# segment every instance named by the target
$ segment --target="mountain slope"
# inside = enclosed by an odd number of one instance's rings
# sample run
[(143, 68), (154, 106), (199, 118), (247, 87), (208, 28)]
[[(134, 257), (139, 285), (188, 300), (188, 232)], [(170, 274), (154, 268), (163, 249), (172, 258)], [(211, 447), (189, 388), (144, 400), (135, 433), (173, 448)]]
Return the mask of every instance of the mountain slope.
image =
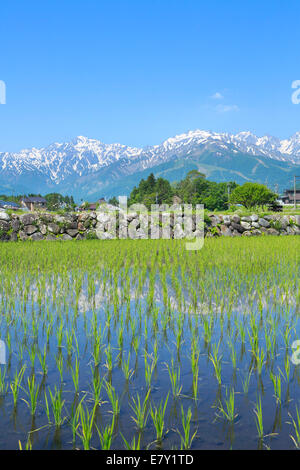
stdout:
[(206, 174), (208, 178), (218, 181), (234, 180), (240, 183), (247, 181), (256, 181), (273, 185), (277, 184), (281, 190), (292, 184), (292, 177), (300, 168), (300, 132), (289, 139), (281, 141), (273, 137), (265, 136), (260, 138), (248, 132), (243, 132), (235, 135), (197, 130), (168, 139), (160, 145), (140, 149), (119, 144), (108, 145), (96, 140), (80, 137), (68, 143), (55, 143), (45, 148), (24, 150), (19, 153), (0, 153), (0, 192), (31, 193), (39, 192), (43, 194), (52, 191), (73, 194), (77, 200), (82, 198), (90, 200), (103, 196), (128, 194), (134, 185), (138, 184), (139, 180), (150, 173), (167, 178), (171, 181), (181, 179), (191, 169), (198, 169)]

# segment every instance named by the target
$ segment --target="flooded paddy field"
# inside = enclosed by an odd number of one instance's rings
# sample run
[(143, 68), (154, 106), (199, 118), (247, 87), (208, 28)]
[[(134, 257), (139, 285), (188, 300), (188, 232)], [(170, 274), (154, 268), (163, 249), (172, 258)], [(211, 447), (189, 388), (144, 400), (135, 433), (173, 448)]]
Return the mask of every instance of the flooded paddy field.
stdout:
[(294, 449), (300, 446), (300, 390), (299, 265), (300, 237), (255, 237), (230, 239), (208, 239), (201, 251), (186, 251), (185, 241), (165, 240), (134, 240), (4, 243), (0, 247), (0, 337), (2, 344), (0, 374), (0, 449), (273, 449)]

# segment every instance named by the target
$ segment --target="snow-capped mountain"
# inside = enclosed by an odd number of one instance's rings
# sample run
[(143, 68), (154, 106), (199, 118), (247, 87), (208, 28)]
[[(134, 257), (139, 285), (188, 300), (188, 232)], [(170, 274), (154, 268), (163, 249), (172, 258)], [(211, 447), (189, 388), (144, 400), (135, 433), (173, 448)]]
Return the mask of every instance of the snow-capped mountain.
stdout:
[[(258, 137), (250, 132), (242, 132), (237, 134), (219, 133), (196, 130), (167, 139), (162, 144), (144, 148), (136, 148), (118, 144), (105, 144), (97, 140), (80, 136), (71, 142), (63, 143), (55, 143), (45, 148), (39, 149), (35, 148), (23, 150), (18, 153), (0, 153), (0, 184), (3, 188), (3, 193), (7, 187), (16, 192), (20, 191), (33, 192), (39, 191), (44, 193), (51, 189), (59, 188), (64, 191), (64, 185), (69, 188), (74, 184), (78, 188), (94, 175), (102, 179), (102, 186), (107, 187), (111, 183), (123, 178), (152, 169), (165, 164), (171, 165), (179, 160), (188, 164), (196, 159), (208, 166), (207, 155), (218, 159), (218, 167), (222, 168), (229, 158), (234, 163), (233, 168), (226, 167), (226, 171), (239, 172), (239, 155), (255, 157), (252, 162), (256, 164), (258, 157), (263, 157), (270, 160), (281, 162), (289, 166), (294, 165), (300, 165), (300, 131), (289, 139), (283, 140), (269, 136)], [(242, 174), (244, 178), (251, 180), (251, 175)]]

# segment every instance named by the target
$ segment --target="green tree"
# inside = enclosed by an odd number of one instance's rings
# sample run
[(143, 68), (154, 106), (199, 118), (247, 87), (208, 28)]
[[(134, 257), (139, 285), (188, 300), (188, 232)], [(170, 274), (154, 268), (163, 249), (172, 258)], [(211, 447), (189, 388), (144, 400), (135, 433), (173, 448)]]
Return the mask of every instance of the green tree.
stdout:
[(275, 193), (270, 190), (263, 184), (247, 182), (245, 184), (234, 189), (230, 197), (230, 203), (237, 204), (241, 204), (245, 207), (250, 209), (257, 206), (263, 206), (267, 204), (271, 203), (276, 200), (277, 196)]

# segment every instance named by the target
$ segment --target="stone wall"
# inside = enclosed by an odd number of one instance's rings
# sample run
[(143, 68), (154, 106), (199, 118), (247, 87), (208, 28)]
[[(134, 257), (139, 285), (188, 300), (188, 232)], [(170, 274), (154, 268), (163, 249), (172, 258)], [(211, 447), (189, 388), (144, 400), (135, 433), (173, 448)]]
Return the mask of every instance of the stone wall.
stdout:
[[(160, 212), (157, 225), (151, 227), (147, 214), (127, 213), (119, 211), (116, 218), (112, 213), (103, 212), (86, 212), (62, 215), (56, 215), (49, 213), (25, 213), (21, 215), (14, 214), (10, 215), (3, 211), (0, 214), (0, 241), (55, 240), (112, 239), (121, 233), (120, 238), (144, 239), (149, 238), (172, 238), (179, 239), (189, 237), (201, 237), (201, 232), (196, 225), (196, 216), (191, 217), (189, 227), (184, 227), (185, 220), (181, 215), (171, 214), (169, 225), (164, 223), (164, 217), (169, 215)], [(205, 217), (205, 225), (204, 232), (206, 237), (229, 236), (287, 235), (300, 235), (300, 216), (293, 216), (273, 215), (262, 217), (255, 214), (248, 217), (241, 217), (237, 214), (220, 216), (212, 214)]]

